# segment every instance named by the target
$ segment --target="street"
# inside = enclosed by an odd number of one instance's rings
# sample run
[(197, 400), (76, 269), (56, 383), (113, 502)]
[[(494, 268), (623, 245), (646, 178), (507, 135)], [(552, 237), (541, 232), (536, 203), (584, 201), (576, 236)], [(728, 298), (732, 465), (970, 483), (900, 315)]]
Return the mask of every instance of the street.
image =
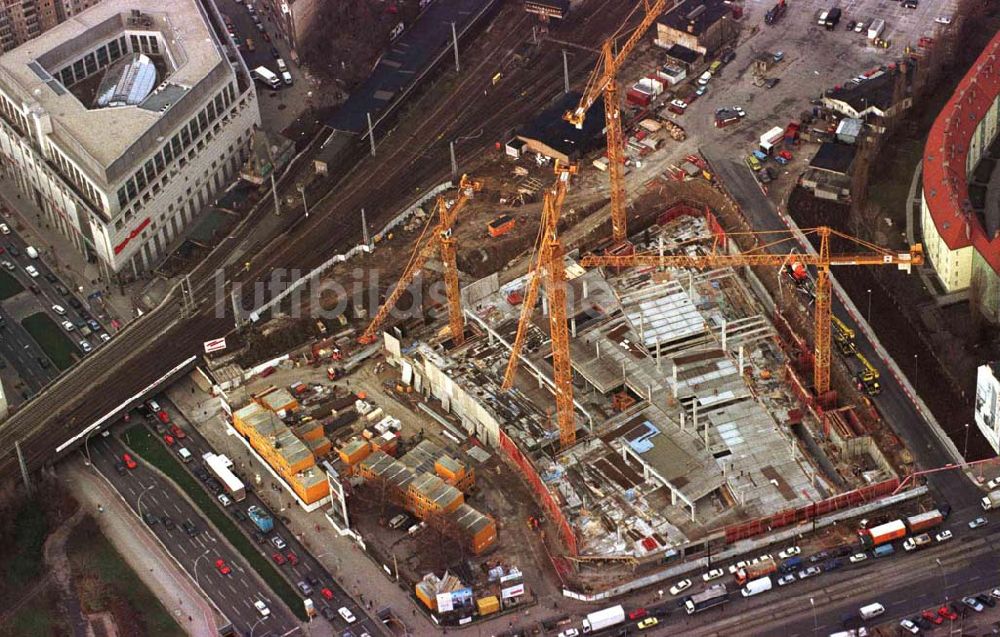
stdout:
[[(195, 581), (237, 628), (257, 637), (285, 635), (289, 631), (298, 629), (298, 622), (224, 539), (219, 538), (201, 513), (169, 483), (139, 460), (136, 468), (119, 476), (114, 464), (127, 450), (116, 438), (109, 436), (91, 439), (87, 445), (91, 462), (118, 491), (137, 515), (151, 514), (160, 519), (167, 515), (173, 523), (171, 530), (161, 521), (148, 528)], [(270, 611), (270, 616), (264, 620), (253, 605), (256, 600), (263, 600)], [(198, 530), (195, 536), (189, 536), (180, 526), (187, 521), (192, 522)], [(215, 565), (220, 558), (233, 570), (229, 575), (222, 575)]]

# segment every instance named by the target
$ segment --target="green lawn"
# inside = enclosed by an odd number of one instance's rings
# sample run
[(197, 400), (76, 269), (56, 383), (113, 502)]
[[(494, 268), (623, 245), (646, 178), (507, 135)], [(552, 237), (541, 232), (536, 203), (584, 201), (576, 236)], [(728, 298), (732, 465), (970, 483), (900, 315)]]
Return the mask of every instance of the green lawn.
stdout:
[(45, 312), (39, 312), (31, 315), (22, 320), (22, 324), (36, 342), (60, 370), (64, 370), (70, 367), (75, 361), (76, 347), (67, 337), (60, 326), (53, 321)]
[(155, 436), (144, 425), (135, 425), (126, 431), (122, 438), (140, 457), (149, 462), (173, 480), (194, 502), (202, 512), (244, 557), (252, 568), (258, 573), (275, 594), (279, 596), (300, 619), (307, 620), (301, 598), (277, 570), (270, 560), (261, 553), (222, 510), (215, 501)]
[(0, 627), (0, 637), (51, 637), (55, 635), (67, 635), (72, 634), (60, 613), (56, 612), (58, 600), (58, 594), (53, 584), (50, 583), (35, 594), (25, 605), (21, 607), (5, 622)]
[(4, 300), (13, 296), (24, 290), (24, 287), (17, 281), (18, 280), (6, 271), (0, 270), (0, 300)]
[(79, 523), (68, 538), (66, 549), (74, 574), (74, 581), (82, 592), (81, 597), (84, 612), (112, 611), (119, 629), (124, 634), (138, 634), (171, 637), (182, 637), (186, 634), (166, 609), (104, 536), (93, 519), (88, 517)]

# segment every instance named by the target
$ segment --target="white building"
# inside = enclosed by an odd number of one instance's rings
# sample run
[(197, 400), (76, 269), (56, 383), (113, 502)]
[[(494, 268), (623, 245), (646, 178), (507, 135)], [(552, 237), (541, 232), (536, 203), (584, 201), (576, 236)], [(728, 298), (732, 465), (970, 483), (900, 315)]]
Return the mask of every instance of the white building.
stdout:
[[(106, 0), (0, 57), (0, 168), (43, 209), (51, 225), (69, 238), (81, 252), (98, 260), (107, 279), (129, 280), (156, 263), (227, 183), (238, 176), (239, 167), (249, 151), (252, 131), (261, 122), (253, 84), (238, 52), (232, 47), (216, 9), (197, 0)], [(99, 102), (97, 94), (110, 92), (114, 95)]]
[(1000, 371), (1000, 364), (994, 363), (979, 366), (977, 376), (976, 396), (974, 417), (977, 425), (995, 453), (1000, 454), (1000, 381), (997, 376)]

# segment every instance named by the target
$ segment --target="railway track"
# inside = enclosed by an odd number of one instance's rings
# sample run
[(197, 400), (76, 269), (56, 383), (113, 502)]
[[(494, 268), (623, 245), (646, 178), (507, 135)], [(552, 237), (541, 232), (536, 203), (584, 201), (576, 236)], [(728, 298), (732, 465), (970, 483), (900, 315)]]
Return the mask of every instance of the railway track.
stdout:
[[(512, 70), (494, 87), (490, 78), (509, 56), (531, 37), (530, 18), (509, 5), (492, 23), (489, 46), (480, 41), (465, 56), (468, 70), (459, 77), (442, 77), (410, 110), (409, 116), (379, 141), (377, 157), (365, 157), (337, 183), (330, 195), (312, 206), (309, 221), (280, 229), (267, 243), (253, 242), (256, 223), (270, 213), (267, 205), (259, 206), (228, 239), (195, 268), (192, 281), (199, 304), (194, 315), (183, 316), (178, 294), (173, 294), (154, 311), (129, 325), (123, 332), (67, 372), (0, 426), (0, 475), (12, 475), (16, 468), (15, 441), (19, 442), (30, 470), (54, 460), (54, 448), (109, 412), (182, 359), (200, 353), (202, 342), (228, 332), (234, 324), (227, 301), (217, 299), (216, 271), (224, 272), (224, 298), (232, 279), (264, 281), (274, 268), (309, 270), (324, 262), (334, 250), (360, 242), (359, 210), (365, 207), (371, 227), (381, 227), (422, 186), (438, 183), (450, 177), (448, 141), (480, 131), (475, 140), (462, 144), (458, 158), (471, 167), (507, 131), (530, 120), (557, 96), (562, 86), (562, 57), (560, 46), (542, 41), (532, 66)], [(589, 45), (606, 37), (630, 9), (611, 0), (590, 0), (555, 34), (561, 39)], [(575, 52), (569, 67), (572, 78), (585, 78), (597, 57)], [(250, 272), (240, 273), (232, 264), (242, 264), (247, 255), (238, 252), (243, 245), (268, 256), (252, 259)], [(218, 315), (215, 309), (221, 305), (226, 314)], [(296, 180), (288, 179), (289, 191)]]

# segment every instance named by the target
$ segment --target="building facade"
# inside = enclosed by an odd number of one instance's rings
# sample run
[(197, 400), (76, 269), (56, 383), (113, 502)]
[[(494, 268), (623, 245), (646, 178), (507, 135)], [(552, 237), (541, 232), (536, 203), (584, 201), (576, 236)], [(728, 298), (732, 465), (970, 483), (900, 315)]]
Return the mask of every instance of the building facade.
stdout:
[(992, 363), (979, 366), (977, 374), (976, 396), (974, 416), (977, 426), (993, 450), (995, 454), (1000, 454), (1000, 363)]
[[(235, 177), (249, 152), (253, 130), (261, 122), (253, 84), (238, 52), (231, 47), (215, 7), (197, 0), (173, 0), (168, 6), (156, 0), (104, 0), (0, 57), (0, 169), (41, 208), (50, 225), (69, 238), (79, 251), (99, 263), (107, 281), (131, 281), (160, 261), (218, 192)], [(99, 101), (98, 88), (116, 87), (115, 99)]]
[(0, 0), (0, 47), (4, 51), (8, 51), (38, 36), (69, 18), (98, 3), (101, 0)]
[(982, 160), (996, 143), (1000, 117), (1000, 34), (997, 34), (973, 65), (935, 121), (927, 140), (923, 160), (921, 223), (925, 253), (944, 291), (950, 293), (968, 290), (971, 300), (991, 322), (1000, 322), (1000, 211), (995, 189), (1000, 187), (996, 179), (981, 186), (986, 196), (970, 197), (970, 184)]

